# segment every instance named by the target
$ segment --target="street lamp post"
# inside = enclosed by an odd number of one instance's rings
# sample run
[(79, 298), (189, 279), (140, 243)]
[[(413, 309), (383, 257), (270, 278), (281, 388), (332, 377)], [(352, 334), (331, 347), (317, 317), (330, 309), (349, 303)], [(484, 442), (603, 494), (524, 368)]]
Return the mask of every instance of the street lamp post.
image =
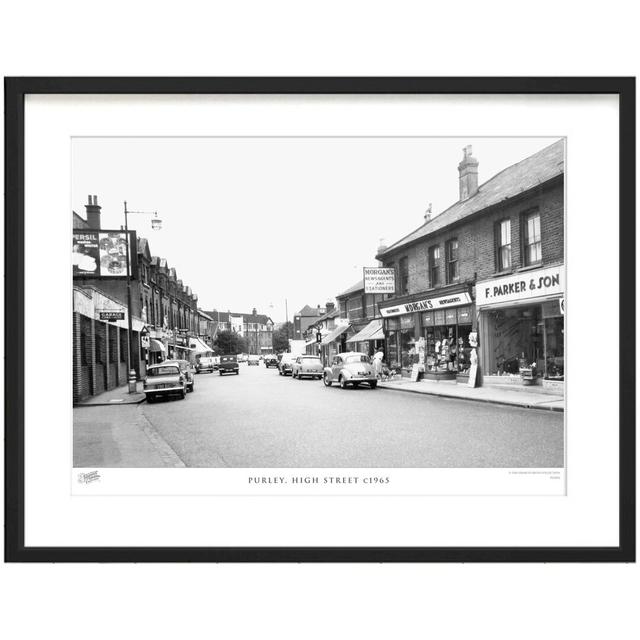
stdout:
[(131, 270), (130, 261), (131, 257), (130, 240), (128, 225), (128, 215), (132, 214), (153, 215), (152, 224), (152, 230), (160, 230), (162, 221), (157, 216), (157, 212), (139, 211), (131, 211), (127, 209), (127, 203), (125, 200), (124, 205), (125, 227), (126, 263), (127, 301), (128, 342), (128, 361), (127, 366), (129, 373), (129, 393), (136, 393), (136, 376), (135, 369), (132, 368), (133, 358), (133, 342), (132, 319), (131, 286)]

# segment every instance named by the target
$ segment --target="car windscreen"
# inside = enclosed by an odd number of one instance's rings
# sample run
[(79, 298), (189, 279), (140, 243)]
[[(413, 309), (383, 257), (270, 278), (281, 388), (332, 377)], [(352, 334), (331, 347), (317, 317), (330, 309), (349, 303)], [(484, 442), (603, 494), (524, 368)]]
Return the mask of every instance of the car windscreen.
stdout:
[(147, 375), (151, 377), (155, 376), (178, 375), (179, 371), (177, 364), (172, 366), (164, 366), (152, 368), (147, 371)]
[(361, 354), (354, 354), (356, 355), (345, 356), (343, 361), (347, 364), (360, 363), (370, 363), (370, 359), (369, 356)]
[(319, 357), (304, 357), (303, 356), (302, 361), (308, 364), (311, 363), (319, 363), (320, 361)]
[(221, 357), (221, 362), (236, 362), (236, 357), (233, 357), (228, 356), (224, 357)]

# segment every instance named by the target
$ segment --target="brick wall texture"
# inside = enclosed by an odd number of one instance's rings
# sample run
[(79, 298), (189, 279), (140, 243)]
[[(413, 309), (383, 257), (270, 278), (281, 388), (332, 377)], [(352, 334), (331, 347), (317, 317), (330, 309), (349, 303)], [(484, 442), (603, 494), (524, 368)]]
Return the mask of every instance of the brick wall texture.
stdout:
[(542, 266), (548, 266), (564, 262), (564, 197), (562, 180), (550, 185), (544, 186), (523, 198), (472, 216), (453, 226), (436, 233), (413, 246), (399, 250), (385, 260), (385, 266), (397, 266), (403, 257), (408, 257), (409, 277), (408, 294), (415, 294), (432, 289), (429, 274), (428, 255), (429, 247), (440, 246), (440, 258), (438, 262), (441, 286), (447, 286), (446, 271), (446, 243), (453, 238), (458, 239), (458, 258), (459, 276), (455, 282), (469, 282), (493, 278), (497, 273), (495, 229), (498, 222), (507, 219), (511, 220), (511, 243), (512, 271), (524, 267), (522, 252), (522, 217), (529, 211), (538, 210), (540, 214), (542, 249)]

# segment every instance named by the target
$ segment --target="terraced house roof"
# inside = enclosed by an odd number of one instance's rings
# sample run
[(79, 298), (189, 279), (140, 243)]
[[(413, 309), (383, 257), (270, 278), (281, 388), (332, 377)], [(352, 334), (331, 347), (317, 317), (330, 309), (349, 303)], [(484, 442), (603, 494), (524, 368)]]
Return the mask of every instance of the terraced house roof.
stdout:
[(481, 211), (532, 189), (564, 173), (564, 140), (559, 140), (538, 152), (513, 165), (506, 168), (481, 185), (473, 196), (465, 200), (457, 202), (429, 221), (380, 253), (378, 257), (388, 255), (405, 246)]

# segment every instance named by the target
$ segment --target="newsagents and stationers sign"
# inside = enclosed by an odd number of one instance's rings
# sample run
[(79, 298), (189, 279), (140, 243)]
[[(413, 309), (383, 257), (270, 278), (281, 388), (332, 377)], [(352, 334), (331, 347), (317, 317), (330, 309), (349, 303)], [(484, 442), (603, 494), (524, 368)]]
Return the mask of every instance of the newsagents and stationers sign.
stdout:
[(559, 266), (527, 271), (503, 277), (476, 283), (476, 303), (478, 307), (508, 302), (562, 295), (565, 290), (565, 273), (564, 264)]
[(385, 268), (363, 267), (363, 274), (364, 284), (365, 290), (365, 294), (391, 294), (395, 293), (395, 268)]
[(451, 295), (403, 303), (397, 305), (392, 307), (381, 308), (380, 312), (383, 317), (389, 317), (406, 314), (414, 312), (425, 311), (468, 304), (472, 302), (470, 295), (466, 293), (451, 294)]

